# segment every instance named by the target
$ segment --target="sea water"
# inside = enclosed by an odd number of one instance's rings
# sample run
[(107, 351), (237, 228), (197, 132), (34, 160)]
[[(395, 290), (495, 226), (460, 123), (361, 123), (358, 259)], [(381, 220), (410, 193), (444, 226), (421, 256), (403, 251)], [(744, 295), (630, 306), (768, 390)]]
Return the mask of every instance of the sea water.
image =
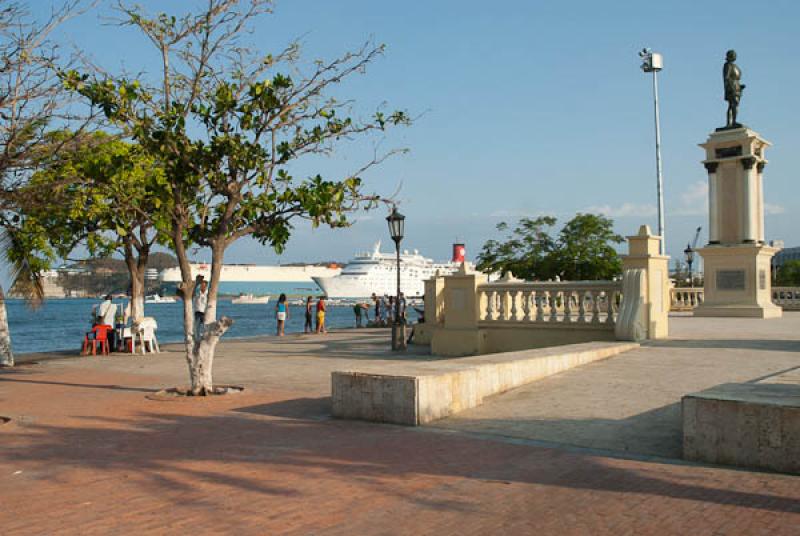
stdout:
[[(22, 300), (8, 299), (6, 303), (13, 351), (20, 354), (25, 353), (80, 349), (85, 333), (91, 329), (91, 317), (92, 307), (101, 301), (90, 299), (69, 299), (47, 300), (40, 308), (33, 310)], [(276, 334), (275, 302), (271, 300), (269, 304), (233, 304), (227, 300), (218, 301), (217, 315), (231, 317), (235, 322), (222, 339)], [(183, 341), (183, 304), (178, 300), (176, 303), (145, 304), (145, 316), (153, 316), (158, 324), (157, 337), (160, 344)], [(352, 304), (338, 306), (328, 304), (326, 316), (326, 326), (333, 329), (355, 327), (355, 317)], [(304, 306), (294, 306), (290, 307), (290, 316), (285, 328), (286, 333), (302, 333), (305, 319)], [(370, 309), (370, 318), (373, 317), (374, 308)], [(119, 305), (122, 301), (114, 301)]]

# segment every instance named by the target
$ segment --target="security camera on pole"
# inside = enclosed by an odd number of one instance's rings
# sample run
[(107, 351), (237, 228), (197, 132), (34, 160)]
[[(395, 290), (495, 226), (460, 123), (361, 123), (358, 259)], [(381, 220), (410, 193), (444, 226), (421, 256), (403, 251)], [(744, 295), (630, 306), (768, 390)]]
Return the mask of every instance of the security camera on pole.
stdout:
[(663, 69), (663, 59), (661, 54), (652, 52), (648, 47), (639, 52), (639, 55), (642, 60), (641, 69), (646, 73), (652, 73), (653, 77), (654, 110), (655, 122), (656, 165), (657, 181), (658, 223), (658, 233), (661, 238), (660, 251), (661, 256), (665, 254), (664, 212), (663, 193), (663, 184), (661, 154), (661, 146), (660, 123), (658, 90), (657, 73)]

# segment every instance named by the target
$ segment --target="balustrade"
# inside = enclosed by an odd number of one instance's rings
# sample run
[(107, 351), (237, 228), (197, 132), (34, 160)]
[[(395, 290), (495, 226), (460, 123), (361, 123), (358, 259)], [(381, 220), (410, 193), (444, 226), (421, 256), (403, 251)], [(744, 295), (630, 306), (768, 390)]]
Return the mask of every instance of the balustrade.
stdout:
[(704, 296), (704, 292), (703, 288), (670, 288), (670, 295), (671, 302), (670, 311), (691, 311), (696, 307), (703, 303)]
[(602, 281), (598, 282), (532, 282), (490, 283), (478, 287), (479, 319), (480, 323), (552, 324), (556, 323), (575, 326), (596, 325), (614, 326), (621, 296), (621, 284), (615, 281)]
[(800, 310), (800, 287), (772, 287), (772, 302), (786, 310)]

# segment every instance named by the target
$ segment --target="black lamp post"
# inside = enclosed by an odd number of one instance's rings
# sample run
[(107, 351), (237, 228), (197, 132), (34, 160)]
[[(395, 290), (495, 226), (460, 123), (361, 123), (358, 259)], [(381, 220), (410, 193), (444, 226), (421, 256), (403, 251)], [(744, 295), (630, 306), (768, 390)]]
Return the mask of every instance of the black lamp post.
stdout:
[(393, 206), (392, 211), (386, 219), (388, 223), (391, 237), (396, 246), (397, 266), (396, 264), (397, 276), (397, 292), (395, 300), (395, 307), (394, 322), (392, 328), (392, 350), (401, 351), (406, 349), (405, 324), (400, 317), (400, 244), (403, 238), (405, 217), (397, 211), (397, 207)]
[(689, 243), (684, 251), (685, 256), (689, 271), (690, 285), (693, 289), (693, 282), (694, 284), (693, 277), (692, 266), (694, 259), (695, 252)]

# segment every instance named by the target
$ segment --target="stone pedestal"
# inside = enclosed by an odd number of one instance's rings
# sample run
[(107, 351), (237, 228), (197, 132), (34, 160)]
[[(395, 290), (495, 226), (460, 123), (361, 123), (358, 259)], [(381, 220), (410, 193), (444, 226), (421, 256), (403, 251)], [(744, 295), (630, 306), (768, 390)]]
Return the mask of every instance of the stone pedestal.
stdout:
[(699, 250), (705, 264), (704, 302), (694, 310), (694, 316), (777, 318), (782, 316), (782, 309), (771, 302), (771, 283), (770, 270), (771, 258), (778, 250), (769, 246), (750, 244), (743, 244), (736, 246), (708, 246)]
[(706, 158), (703, 162), (709, 177), (709, 244), (698, 251), (704, 260), (704, 303), (694, 310), (695, 316), (728, 316), (770, 318), (781, 317), (782, 310), (771, 303), (771, 258), (778, 250), (764, 244), (764, 226), (763, 170), (767, 162), (764, 153), (770, 143), (753, 130), (744, 127), (717, 131), (711, 134), (705, 144), (699, 145), (706, 150)]

